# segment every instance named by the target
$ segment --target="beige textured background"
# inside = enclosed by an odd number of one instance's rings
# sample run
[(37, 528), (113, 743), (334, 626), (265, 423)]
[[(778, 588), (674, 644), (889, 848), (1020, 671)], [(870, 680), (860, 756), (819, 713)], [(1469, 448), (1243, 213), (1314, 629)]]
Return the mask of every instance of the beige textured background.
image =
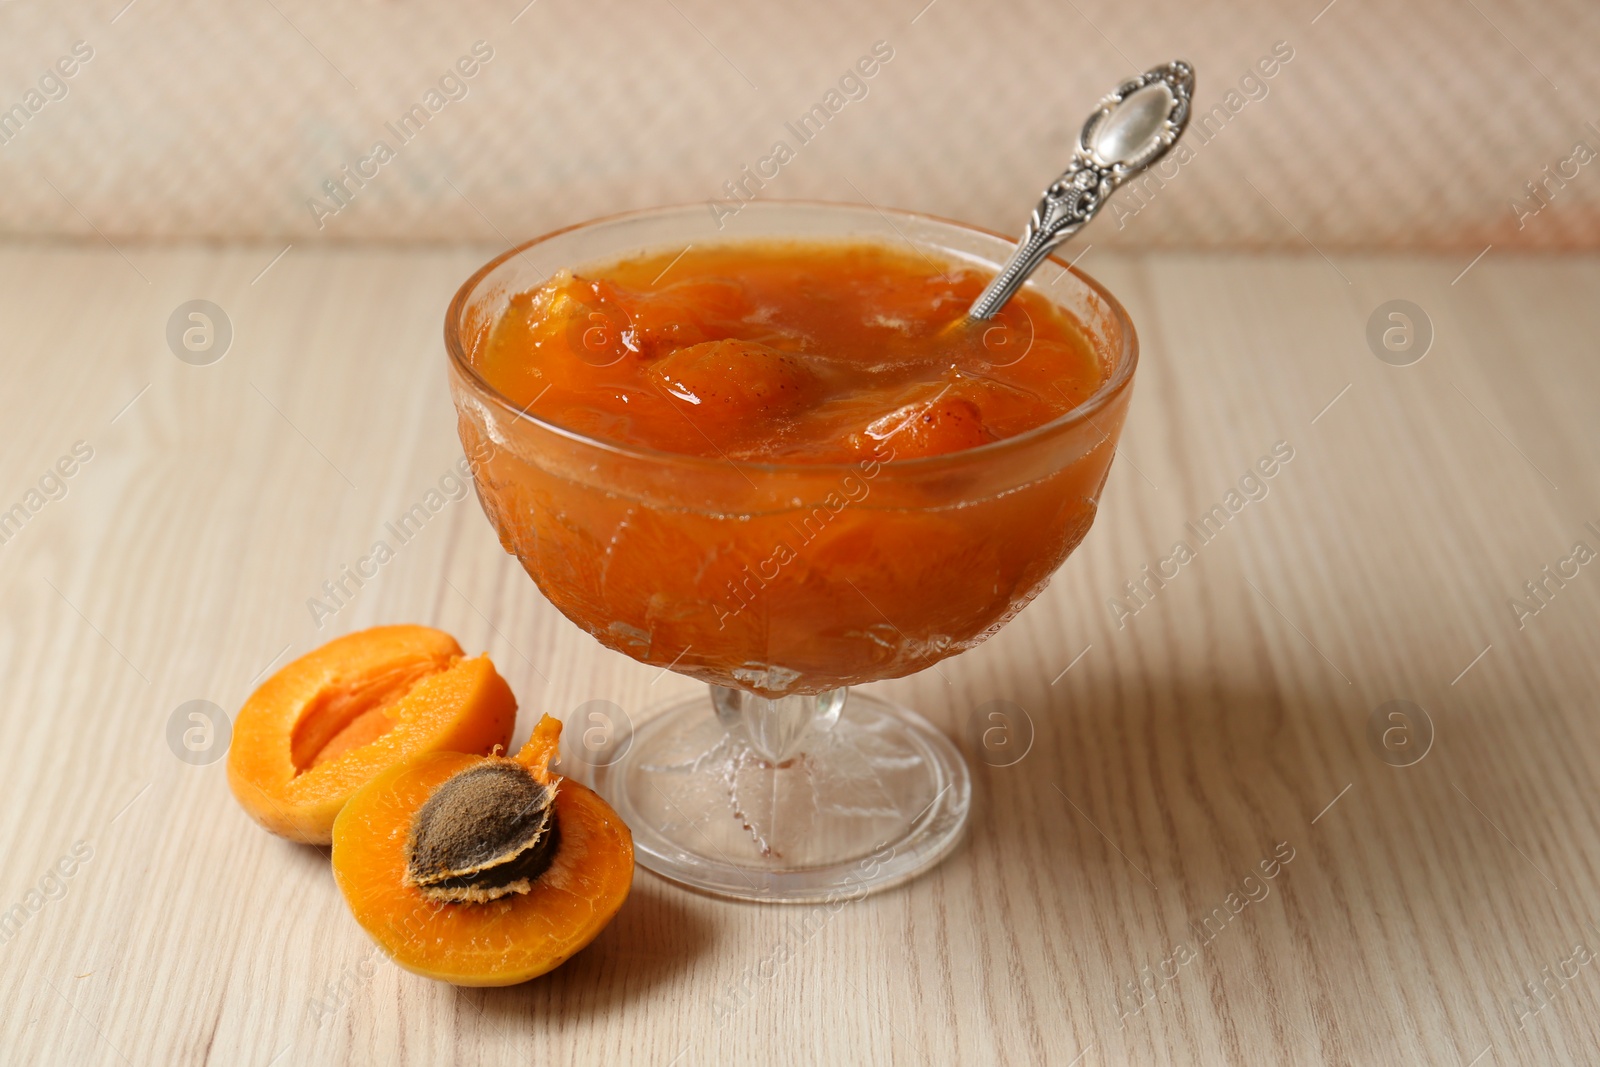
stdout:
[[(292, 242), (512, 240), (617, 209), (711, 198), (781, 137), (799, 152), (761, 195), (859, 200), (923, 210), (1012, 231), (1041, 187), (1064, 165), (1077, 124), (1095, 99), (1131, 70), (1181, 55), (1198, 65), (1201, 110), (1214, 106), (1281, 40), (1294, 56), (1209, 144), (1190, 134), (1197, 155), (1148, 207), (1094, 231), (1100, 246), (1418, 247), (1474, 253), (1485, 247), (1591, 248), (1600, 242), (1600, 161), (1585, 166), (1520, 228), (1512, 203), (1583, 141), (1600, 150), (1600, 3), (1481, 0), (1127, 3), (1108, 0), (896, 0), (892, 3), (720, 4), (699, 0), (581, 3), (574, 0), (344, 3), (260, 0), (221, 3), (103, 0), (56, 7), (27, 2), (0, 4), (0, 110), (21, 102), (53, 61), (82, 39), (95, 56), (0, 149), (0, 234), (65, 235), (97, 241), (195, 236)], [(494, 59), (336, 216), (317, 226), (307, 205), (325, 179), (369, 152), (389, 123), (420, 99), (477, 39), (494, 48)], [(880, 39), (895, 57), (813, 142), (800, 148), (784, 130)]]

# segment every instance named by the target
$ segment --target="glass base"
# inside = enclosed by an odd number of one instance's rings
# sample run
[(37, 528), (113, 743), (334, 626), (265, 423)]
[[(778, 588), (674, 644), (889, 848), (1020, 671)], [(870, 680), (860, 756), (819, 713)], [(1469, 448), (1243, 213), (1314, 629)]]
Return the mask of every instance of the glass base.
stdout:
[(784, 743), (782, 760), (766, 758), (770, 740), (729, 720), (725, 690), (718, 693), (718, 708), (703, 694), (676, 701), (636, 729), (624, 753), (612, 763), (592, 767), (592, 783), (633, 831), (637, 862), (665, 878), (714, 895), (754, 901), (798, 903), (854, 898), (895, 886), (931, 868), (956, 847), (964, 830), (970, 807), (971, 778), (959, 751), (943, 734), (913, 712), (873, 696), (850, 694), (842, 709), (824, 706), (814, 726)]

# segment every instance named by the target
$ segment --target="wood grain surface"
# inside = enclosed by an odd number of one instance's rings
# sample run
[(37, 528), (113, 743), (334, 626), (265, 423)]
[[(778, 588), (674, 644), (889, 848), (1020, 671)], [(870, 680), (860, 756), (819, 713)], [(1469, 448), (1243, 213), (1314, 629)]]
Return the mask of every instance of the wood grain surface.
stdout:
[[(452, 500), (320, 629), (306, 602), (451, 472), (459, 453), (444, 377), (440, 321), (454, 287), (493, 250), (307, 249), (11, 245), (0, 251), (5, 388), (0, 393), (0, 510), (21, 503), (28, 519), (0, 545), (1, 840), (0, 1061), (19, 1064), (908, 1063), (1505, 1065), (1600, 1063), (1599, 564), (1578, 559), (1600, 549), (1600, 260), (1420, 258), (1089, 254), (1082, 262), (1130, 307), (1144, 342), (1132, 412), (1096, 526), (1044, 595), (988, 644), (933, 671), (877, 687), (963, 738), (978, 784), (968, 840), (942, 867), (906, 887), (820, 914), (704, 899), (639, 871), (629, 903), (594, 945), (549, 977), (507, 990), (461, 990), (406, 974), (377, 954), (340, 901), (325, 852), (268, 837), (233, 804), (215, 746), (180, 760), (190, 700), (234, 711), (269, 670), (337, 633), (381, 622), (425, 621), (492, 655), (522, 701), (521, 727), (603, 697), (636, 715), (695, 685), (604, 650), (558, 615), (503, 552), (473, 499)], [(1432, 323), (1431, 350), (1410, 367), (1380, 362), (1365, 340), (1369, 315), (1390, 299), (1412, 300)], [(223, 359), (191, 366), (168, 348), (168, 317), (191, 298), (220, 304), (233, 330)], [(1002, 700), (1012, 743), (1000, 756), (971, 739)], [(1233, 490), (1240, 506), (1207, 542), (1189, 527)], [(1269, 480), (1248, 477), (1280, 441), (1293, 452)], [(1164, 565), (1181, 539), (1194, 558)], [(1422, 708), (1391, 720), (1393, 699)]]

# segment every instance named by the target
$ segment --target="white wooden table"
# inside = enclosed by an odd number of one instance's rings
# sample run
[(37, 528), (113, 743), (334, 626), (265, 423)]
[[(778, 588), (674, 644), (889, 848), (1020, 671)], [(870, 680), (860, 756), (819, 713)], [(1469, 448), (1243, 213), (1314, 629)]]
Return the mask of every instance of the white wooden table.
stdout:
[[(930, 876), (802, 927), (795, 911), (702, 899), (640, 871), (628, 905), (592, 947), (550, 977), (505, 990), (459, 990), (406, 974), (377, 955), (340, 902), (323, 852), (264, 835), (231, 801), (221, 762), (183, 763), (167, 737), (181, 705), (203, 699), (231, 712), (270, 669), (338, 632), (393, 620), (431, 623), (492, 654), (532, 719), (604, 697), (638, 713), (694, 684), (605, 651), (554, 612), (501, 549), (473, 499), (451, 502), (320, 630), (305, 603), (446, 475), (458, 454), (439, 341), (444, 302), (491, 249), (292, 251), (265, 271), (278, 248), (10, 246), (0, 250), (5, 389), (0, 394), (0, 509), (22, 504), (28, 519), (0, 548), (3, 878), (0, 882), (0, 1062), (21, 1064), (626, 1063), (1531, 1064), (1600, 1062), (1600, 725), (1600, 563), (1568, 563), (1576, 541), (1600, 552), (1600, 260), (1487, 257), (1452, 284), (1468, 258), (1170, 255), (1084, 260), (1131, 308), (1145, 344), (1131, 418), (1096, 527), (1045, 594), (994, 640), (941, 669), (881, 687), (959, 735), (987, 701), (1013, 701), (1033, 744), (1014, 766), (974, 764), (978, 788), (968, 843)], [(1133, 614), (1108, 606), (1281, 441), (1294, 457)], [(1363, 336), (1374, 308), (1400, 297), (1424, 308), (1436, 336), (1422, 362), (1398, 368), (1376, 359)], [(179, 361), (164, 336), (175, 307), (200, 297), (223, 307), (234, 332), (226, 357), (206, 366)], [(1423, 719), (1368, 721), (1391, 699), (1421, 706), (1434, 736), (1422, 760)], [(1519, 615), (1508, 602), (1542, 579), (1547, 592)]]

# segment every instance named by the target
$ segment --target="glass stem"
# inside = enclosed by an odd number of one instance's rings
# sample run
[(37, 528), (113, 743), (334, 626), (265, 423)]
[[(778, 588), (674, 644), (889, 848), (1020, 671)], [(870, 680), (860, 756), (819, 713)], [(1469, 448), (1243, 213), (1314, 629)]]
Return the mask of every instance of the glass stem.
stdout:
[(741, 690), (712, 685), (712, 700), (719, 719), (728, 731), (744, 740), (763, 758), (775, 764), (781, 764), (801, 751), (810, 737), (829, 731), (838, 722), (848, 693), (847, 687), (841, 687), (815, 694), (793, 695), (771, 699)]

